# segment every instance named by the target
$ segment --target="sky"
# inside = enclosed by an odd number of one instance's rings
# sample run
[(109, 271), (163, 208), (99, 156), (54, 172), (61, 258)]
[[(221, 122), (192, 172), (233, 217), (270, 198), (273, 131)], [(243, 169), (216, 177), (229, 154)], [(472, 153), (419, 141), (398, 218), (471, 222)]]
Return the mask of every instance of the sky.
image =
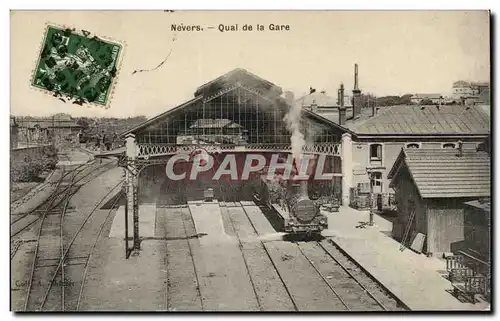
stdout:
[[(74, 116), (109, 117), (155, 116), (192, 98), (197, 87), (235, 68), (243, 68), (287, 90), (294, 91), (296, 98), (306, 93), (310, 87), (325, 91), (335, 97), (341, 81), (349, 93), (353, 89), (355, 63), (359, 64), (359, 82), (361, 91), (379, 96), (412, 93), (435, 93), (450, 94), (452, 85), (456, 80), (479, 81), (490, 81), (490, 40), (489, 13), (485, 11), (210, 11), (176, 11), (172, 13), (159, 11), (11, 11), (11, 115), (46, 116), (63, 112)], [(114, 39), (125, 44), (116, 83), (109, 108), (63, 103), (56, 98), (31, 87), (30, 82), (37, 60), (47, 22), (90, 31), (96, 35)], [(204, 31), (171, 31), (172, 24), (199, 25)], [(221, 24), (228, 26), (238, 24), (239, 31), (220, 32), (217, 27)], [(133, 70), (154, 68), (169, 56), (165, 63), (154, 71), (132, 74)], [(289, 26), (289, 30), (275, 31), (269, 30), (270, 23)], [(242, 31), (244, 24), (252, 25), (253, 31)], [(256, 31), (256, 24), (264, 25), (265, 31)]]

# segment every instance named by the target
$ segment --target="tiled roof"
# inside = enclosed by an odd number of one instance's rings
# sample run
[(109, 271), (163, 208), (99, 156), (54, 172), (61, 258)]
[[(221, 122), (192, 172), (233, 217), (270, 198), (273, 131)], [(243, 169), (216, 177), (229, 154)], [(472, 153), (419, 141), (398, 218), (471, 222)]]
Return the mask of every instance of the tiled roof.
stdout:
[(403, 149), (397, 159), (387, 178), (392, 179), (391, 186), (399, 179), (397, 174), (402, 165), (407, 167), (416, 186), (422, 198), (447, 198), (470, 197), (489, 197), (491, 180), (490, 161), (489, 155), (484, 152), (477, 152), (473, 150), (464, 150), (460, 157), (458, 149)]
[(490, 133), (490, 118), (488, 114), (484, 112), (484, 107), (476, 106), (466, 107), (458, 105), (428, 106), (404, 105), (406, 106), (393, 106), (380, 108), (379, 113), (372, 117), (365, 118), (364, 120), (356, 121), (346, 124), (347, 127), (358, 134), (425, 134), (429, 135), (436, 134), (482, 134), (486, 135)]

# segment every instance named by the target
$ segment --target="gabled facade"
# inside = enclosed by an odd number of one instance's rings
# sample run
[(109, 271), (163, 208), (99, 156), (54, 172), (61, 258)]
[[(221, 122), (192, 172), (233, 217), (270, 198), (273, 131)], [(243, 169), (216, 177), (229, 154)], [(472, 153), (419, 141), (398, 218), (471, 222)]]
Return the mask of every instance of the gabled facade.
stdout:
[[(153, 118), (123, 134), (136, 134), (138, 143), (169, 144), (176, 144), (176, 136), (185, 134), (199, 119), (216, 120), (226, 119), (245, 130), (249, 143), (266, 143), (285, 144), (290, 143), (290, 132), (284, 119), (292, 104), (281, 96), (283, 92), (281, 88), (243, 69), (236, 69), (200, 87), (195, 91), (195, 98)], [(300, 122), (301, 130), (307, 140), (314, 142), (339, 142), (343, 133), (350, 131), (321, 116), (304, 109)]]

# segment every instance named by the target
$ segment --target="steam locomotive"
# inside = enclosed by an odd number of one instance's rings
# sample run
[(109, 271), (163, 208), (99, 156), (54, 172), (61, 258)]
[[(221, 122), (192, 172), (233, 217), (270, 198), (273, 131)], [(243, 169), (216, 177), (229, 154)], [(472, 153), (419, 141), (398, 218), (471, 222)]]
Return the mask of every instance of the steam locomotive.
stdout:
[(306, 234), (317, 233), (328, 228), (328, 222), (327, 217), (321, 214), (319, 202), (314, 201), (309, 197), (308, 186), (308, 181), (295, 182), (290, 180), (282, 181), (275, 179), (269, 179), (266, 175), (262, 175), (254, 194), (254, 199), (258, 202), (276, 211), (283, 221), (284, 232), (291, 233), (308, 233)]

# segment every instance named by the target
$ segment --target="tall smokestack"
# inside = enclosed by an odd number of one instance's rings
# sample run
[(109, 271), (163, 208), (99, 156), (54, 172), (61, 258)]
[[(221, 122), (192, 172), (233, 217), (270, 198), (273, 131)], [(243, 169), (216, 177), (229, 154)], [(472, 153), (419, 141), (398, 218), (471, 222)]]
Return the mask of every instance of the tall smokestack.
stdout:
[(338, 91), (338, 95), (339, 109), (338, 108), (339, 116), (339, 125), (343, 126), (344, 124), (345, 126), (346, 118), (346, 109), (344, 103), (344, 85), (342, 84), (341, 83), (340, 88)]
[(358, 91), (359, 90), (358, 75), (358, 64), (355, 64), (355, 68), (354, 81), (354, 90)]
[(358, 72), (358, 64), (354, 64), (354, 88), (352, 92), (353, 92), (353, 118), (354, 118), (361, 113), (361, 103), (362, 105), (361, 98), (361, 90), (359, 89)]

